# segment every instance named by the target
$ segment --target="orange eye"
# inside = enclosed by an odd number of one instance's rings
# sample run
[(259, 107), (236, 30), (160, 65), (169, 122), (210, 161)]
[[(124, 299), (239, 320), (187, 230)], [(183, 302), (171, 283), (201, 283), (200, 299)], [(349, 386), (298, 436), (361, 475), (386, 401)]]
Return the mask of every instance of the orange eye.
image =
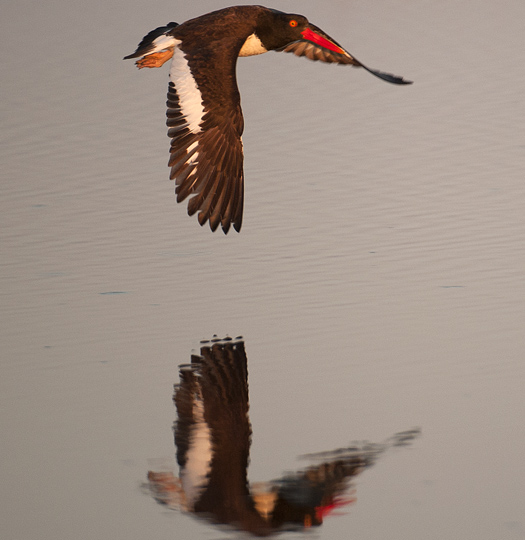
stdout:
[(296, 27), (298, 24), (296, 20), (291, 20), (289, 23), (290, 26), (292, 27)]

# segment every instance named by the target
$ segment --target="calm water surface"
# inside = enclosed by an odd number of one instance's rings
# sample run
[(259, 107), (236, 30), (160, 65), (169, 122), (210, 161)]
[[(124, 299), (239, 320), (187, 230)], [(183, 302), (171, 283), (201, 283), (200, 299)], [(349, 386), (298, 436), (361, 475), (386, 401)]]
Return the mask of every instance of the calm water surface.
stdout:
[(239, 60), (238, 73), (245, 118), (245, 213), (242, 234), (212, 234), (176, 204), (166, 165), (168, 146), (164, 123), (167, 69), (137, 71), (131, 62), (121, 62), (148, 30), (172, 20), (181, 21), (226, 5), (210, 0), (177, 6), (169, 2), (54, 2), (4, 5), (1, 21), (1, 251), (1, 404), (0, 527), (4, 539), (224, 538), (240, 534), (216, 529), (179, 509), (158, 505), (144, 485), (149, 470), (178, 474), (173, 441), (173, 384), (203, 338), (243, 335), (248, 363), (251, 431), (249, 481), (263, 483), (309, 466), (296, 457), (351, 446), (355, 440), (382, 443), (397, 433), (420, 427), (421, 433), (408, 447), (388, 447), (370, 468), (353, 477), (347, 496), (358, 500), (333, 512), (313, 534), (316, 538), (465, 539), (487, 540), (525, 538), (524, 392), (525, 308), (525, 72), (522, 68), (524, 2), (384, 1), (274, 2), (270, 7), (303, 13), (368, 65), (415, 80), (413, 87), (394, 87), (351, 67), (330, 66), (276, 53)]

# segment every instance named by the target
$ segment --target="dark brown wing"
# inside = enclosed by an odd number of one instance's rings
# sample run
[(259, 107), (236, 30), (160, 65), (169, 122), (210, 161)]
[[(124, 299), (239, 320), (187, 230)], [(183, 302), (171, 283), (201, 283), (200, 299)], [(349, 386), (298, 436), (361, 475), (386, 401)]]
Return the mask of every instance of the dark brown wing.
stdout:
[(226, 234), (232, 224), (236, 231), (240, 231), (242, 222), (244, 190), (242, 133), (243, 129), (243, 119), (235, 76), (236, 55), (219, 56), (212, 51), (192, 48), (180, 43), (175, 47), (170, 76), (167, 106), (168, 135), (171, 140), (169, 165), (171, 169), (170, 178), (176, 181), (177, 203), (189, 197), (188, 214), (192, 215), (198, 212), (198, 219), (201, 226), (208, 221), (213, 232), (220, 225)]
[(316, 26), (310, 24), (309, 29), (326, 40), (342, 52), (337, 52), (307, 39), (298, 40), (287, 45), (279, 50), (285, 52), (291, 52), (298, 56), (304, 56), (314, 61), (318, 60), (329, 63), (347, 64), (363, 68), (375, 76), (390, 83), (401, 85), (412, 84), (412, 82), (405, 80), (401, 77), (369, 68), (363, 64), (344, 49), (338, 43)]

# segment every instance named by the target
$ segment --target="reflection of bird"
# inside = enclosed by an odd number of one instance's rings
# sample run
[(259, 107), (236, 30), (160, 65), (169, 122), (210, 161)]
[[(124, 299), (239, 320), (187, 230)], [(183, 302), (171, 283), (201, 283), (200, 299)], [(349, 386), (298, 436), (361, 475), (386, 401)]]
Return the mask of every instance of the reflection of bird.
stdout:
[(178, 418), (175, 429), (175, 439), (181, 482), (189, 509), (198, 514), (207, 514), (219, 523), (238, 523), (243, 530), (258, 530), (268, 527), (256, 510), (247, 485), (247, 471), (251, 438), (251, 428), (248, 415), (247, 361), (242, 341), (229, 342), (219, 342), (201, 347), (201, 356), (192, 356), (191, 366), (182, 366), (180, 370), (180, 383), (174, 395)]
[(168, 98), (167, 122), (171, 144), (169, 165), (171, 169), (170, 178), (176, 180), (177, 201), (180, 202), (192, 195), (188, 205), (189, 216), (199, 211), (198, 219), (202, 226), (207, 220), (214, 232), (220, 223), (225, 234), (232, 224), (238, 232), (242, 225), (244, 183), (242, 142), (243, 122), (235, 71), (237, 57), (256, 55), (272, 50), (290, 52), (314, 60), (362, 67), (381, 79), (397, 84), (410, 84), (401, 78), (367, 68), (321, 30), (301, 15), (288, 14), (260, 6), (236, 6), (219, 10), (188, 21), (180, 25), (172, 23), (154, 30), (144, 37), (135, 52), (125, 58), (139, 58), (136, 63), (138, 67), (159, 67), (172, 57)]
[(352, 497), (344, 497), (344, 493), (350, 488), (349, 479), (373, 464), (378, 455), (388, 446), (409, 442), (416, 435), (415, 431), (399, 434), (386, 444), (347, 448), (325, 453), (306, 456), (311, 460), (316, 460), (316, 464), (296, 473), (287, 473), (280, 480), (249, 486), (247, 476), (251, 438), (251, 427), (248, 415), (248, 395), (247, 360), (243, 341), (239, 339), (213, 340), (202, 345), (200, 356), (192, 354), (191, 363), (180, 366), (180, 384), (176, 385), (173, 399), (177, 409), (178, 417), (174, 430), (180, 481), (171, 473), (150, 471), (148, 475), (150, 489), (157, 501), (175, 507), (181, 507), (216, 524), (226, 524), (262, 537), (278, 531), (321, 525), (324, 517), (337, 507), (353, 502)]

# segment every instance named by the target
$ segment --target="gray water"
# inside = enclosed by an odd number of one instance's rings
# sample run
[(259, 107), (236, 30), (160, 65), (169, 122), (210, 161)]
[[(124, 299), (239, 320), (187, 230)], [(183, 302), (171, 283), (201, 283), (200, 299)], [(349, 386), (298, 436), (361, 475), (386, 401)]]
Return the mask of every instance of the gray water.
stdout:
[(239, 60), (238, 75), (245, 119), (245, 213), (242, 233), (211, 233), (176, 204), (166, 165), (168, 149), (164, 115), (168, 68), (139, 71), (122, 59), (150, 29), (173, 20), (180, 22), (226, 5), (216, 1), (174, 2), (21, 2), (2, 6), (0, 74), (1, 86), (1, 358), (0, 529), (7, 540), (222, 538), (236, 534), (216, 529), (180, 511), (160, 507), (142, 487), (148, 471), (160, 463), (176, 472), (172, 431), (175, 412), (171, 398), (180, 365), (211, 336), (244, 336), (248, 361), (252, 430), (250, 481), (265, 481), (302, 466), (296, 456), (339, 448), (357, 440), (379, 442), (402, 430), (421, 428), (421, 435), (407, 448), (392, 449), (354, 481), (356, 502), (315, 529), (315, 538), (463, 539), (490, 540), (525, 538), (524, 392), (525, 308), (525, 71), (523, 67), (525, 4), (520, 0), (486, 1), (276, 1), (269, 7), (303, 13), (367, 65), (416, 81), (411, 87), (393, 87), (356, 68), (327, 65), (276, 53)]

